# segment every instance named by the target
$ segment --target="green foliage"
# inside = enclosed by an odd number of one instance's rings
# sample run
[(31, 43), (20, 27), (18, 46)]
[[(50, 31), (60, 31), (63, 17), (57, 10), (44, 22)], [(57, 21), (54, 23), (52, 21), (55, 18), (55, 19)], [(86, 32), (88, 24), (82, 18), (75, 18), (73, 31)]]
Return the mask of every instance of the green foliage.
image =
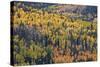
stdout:
[[(97, 50), (97, 42), (96, 44), (97, 38), (97, 23), (95, 22), (90, 22), (81, 20), (83, 19), (77, 18), (78, 19), (68, 17), (72, 15), (73, 17), (73, 14), (68, 15), (68, 14), (63, 15), (61, 14), (45, 11), (34, 8), (27, 6), (23, 6), (30, 11), (25, 11), (25, 9), (23, 8), (13, 7), (18, 11), (14, 11), (17, 13), (13, 15), (14, 19), (14, 23), (13, 21), (14, 27), (14, 35), (13, 33), (12, 38), (13, 44), (10, 46), (14, 46), (14, 53), (13, 51), (15, 61), (14, 65), (21, 65), (38, 64), (56, 63), (67, 62), (85, 61), (92, 60), (96, 60), (97, 53), (96, 48)], [(54, 6), (47, 7), (51, 9), (59, 8), (60, 7)]]

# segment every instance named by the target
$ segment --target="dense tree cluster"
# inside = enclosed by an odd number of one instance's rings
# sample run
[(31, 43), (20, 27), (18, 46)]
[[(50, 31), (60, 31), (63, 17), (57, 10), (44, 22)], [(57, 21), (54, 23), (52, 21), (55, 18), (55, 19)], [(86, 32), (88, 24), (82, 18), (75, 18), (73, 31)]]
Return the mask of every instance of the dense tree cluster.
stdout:
[[(14, 52), (13, 50), (14, 60), (14, 65), (21, 65), (38, 64), (43, 64), (60, 63), (64, 63), (86, 61), (93, 61), (97, 60), (97, 24), (96, 22), (92, 22), (84, 21), (80, 19), (74, 19), (70, 18), (66, 13), (66, 15), (58, 14), (50, 12), (37, 9), (33, 8), (30, 7), (25, 9), (23, 8), (18, 8), (19, 4), (16, 4), (18, 5), (12, 7), (13, 14), (12, 12), (11, 15), (13, 20), (12, 23), (11, 21), (13, 30), (12, 35), (12, 45), (10, 46), (14, 46)], [(27, 6), (23, 5), (26, 7), (29, 7)]]

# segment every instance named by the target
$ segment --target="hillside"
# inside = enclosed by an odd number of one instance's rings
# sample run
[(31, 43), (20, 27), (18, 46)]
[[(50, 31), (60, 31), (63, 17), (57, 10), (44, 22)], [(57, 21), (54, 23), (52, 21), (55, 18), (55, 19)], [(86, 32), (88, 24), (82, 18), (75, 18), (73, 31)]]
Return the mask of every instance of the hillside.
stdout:
[[(92, 61), (96, 61), (97, 59), (97, 19), (96, 19), (97, 17), (95, 16), (95, 21), (93, 20), (88, 20), (86, 19), (92, 18), (94, 19), (93, 15), (96, 15), (95, 9), (98, 10), (93, 6), (68, 5), (56, 4), (39, 3), (21, 2), (16, 2), (14, 1), (11, 8), (11, 33), (11, 47), (13, 47), (12, 49), (13, 65), (26, 65), (45, 64), (64, 63), (81, 62)], [(89, 10), (93, 8), (94, 8), (93, 11), (91, 11)], [(87, 13), (85, 14), (82, 13)], [(89, 17), (88, 15), (89, 13)], [(90, 16), (91, 15), (93, 16)]]

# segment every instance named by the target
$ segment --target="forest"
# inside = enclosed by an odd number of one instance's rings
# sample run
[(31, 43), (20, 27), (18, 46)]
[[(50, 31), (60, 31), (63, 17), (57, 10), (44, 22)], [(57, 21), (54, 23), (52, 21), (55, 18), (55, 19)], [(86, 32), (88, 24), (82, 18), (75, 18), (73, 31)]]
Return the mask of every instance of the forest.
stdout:
[[(47, 64), (66, 63), (78, 62), (95, 61), (97, 60), (97, 12), (96, 7), (92, 6), (88, 6), (64, 4), (65, 5), (61, 4), (37, 3), (31, 2), (33, 3), (27, 2), (22, 2), (18, 1), (18, 2), (15, 1), (11, 3), (11, 46), (13, 51), (12, 52), (12, 60), (13, 58), (12, 64), (15, 65), (28, 65)], [(88, 11), (88, 9), (92, 9), (92, 11)], [(75, 9), (72, 11), (73, 8), (77, 8)], [(92, 8), (93, 7), (93, 10)], [(80, 11), (81, 10), (83, 11)]]

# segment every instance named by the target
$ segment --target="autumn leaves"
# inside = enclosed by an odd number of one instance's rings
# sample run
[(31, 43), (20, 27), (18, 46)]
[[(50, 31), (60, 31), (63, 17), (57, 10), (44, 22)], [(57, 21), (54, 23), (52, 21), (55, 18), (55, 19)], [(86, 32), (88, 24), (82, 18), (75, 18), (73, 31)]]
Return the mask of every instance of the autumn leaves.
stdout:
[(14, 64), (17, 65), (22, 65), (35, 64), (39, 64), (64, 63), (76, 62), (85, 61), (93, 61), (97, 60), (97, 28), (96, 22), (90, 22), (84, 21), (80, 19), (76, 19), (74, 20), (70, 18), (67, 14), (64, 15), (60, 14), (56, 13), (58, 14), (51, 12), (50, 14), (48, 11), (44, 11), (37, 9), (33, 8), (29, 8), (27, 12), (24, 8), (19, 8), (18, 6), (14, 6), (13, 8), (14, 13), (12, 13), (12, 20), (13, 18), (12, 27), (14, 28), (13, 32), (14, 31), (12, 36), (14, 36), (13, 40), (12, 38), (14, 49), (14, 56), (15, 61)]

